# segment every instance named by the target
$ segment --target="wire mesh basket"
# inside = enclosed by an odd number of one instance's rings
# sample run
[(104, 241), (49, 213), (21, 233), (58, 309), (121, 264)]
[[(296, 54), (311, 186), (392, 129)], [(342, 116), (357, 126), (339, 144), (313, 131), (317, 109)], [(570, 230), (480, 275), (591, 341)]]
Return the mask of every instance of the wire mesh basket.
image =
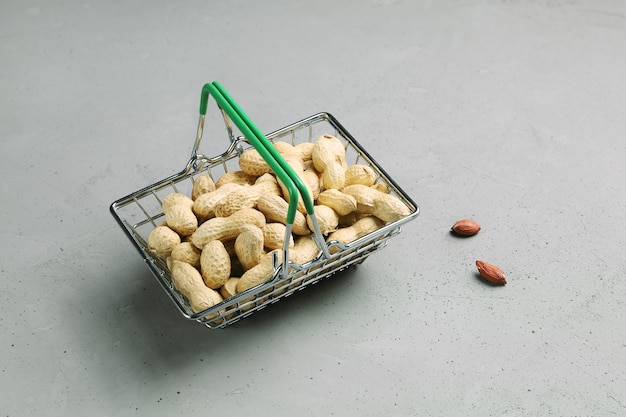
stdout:
[[(197, 136), (189, 159), (182, 171), (132, 193), (112, 203), (110, 209), (113, 216), (142, 257), (155, 278), (184, 317), (198, 322), (210, 328), (224, 328), (274, 303), (323, 279), (362, 262), (370, 255), (386, 246), (390, 238), (400, 233), (402, 225), (414, 219), (420, 211), (416, 204), (338, 121), (330, 113), (318, 113), (282, 128), (266, 135), (261, 134), (218, 82), (205, 85), (202, 92)], [(226, 173), (239, 170), (239, 157), (249, 149), (256, 148), (267, 159), (278, 159), (274, 163), (275, 171), (282, 171), (282, 179), (298, 189), (301, 198), (306, 199), (296, 177), (292, 182), (293, 172), (286, 172), (278, 162), (285, 163), (271, 144), (280, 140), (295, 145), (305, 142), (314, 142), (319, 136), (330, 134), (342, 141), (348, 165), (359, 164), (369, 166), (377, 176), (376, 183), (383, 185), (408, 208), (409, 214), (398, 220), (388, 222), (378, 229), (349, 243), (329, 241), (322, 235), (315, 220), (313, 234), (319, 249), (318, 255), (313, 259), (302, 264), (280, 261), (289, 259), (289, 249), (285, 243), (282, 258), (274, 257), (274, 272), (271, 277), (262, 283), (230, 297), (202, 311), (194, 311), (188, 299), (176, 289), (166, 258), (156, 256), (148, 247), (148, 237), (152, 230), (165, 220), (162, 206), (164, 198), (170, 193), (182, 193), (190, 196), (196, 179), (205, 174), (216, 180)], [(203, 133), (204, 121), (209, 96), (213, 97), (224, 119), (231, 144), (224, 153), (214, 157), (208, 157), (198, 152)], [(288, 218), (286, 234), (290, 234), (293, 220)], [(297, 202), (290, 202), (290, 213), (291, 217)], [(235, 134), (233, 123), (243, 134)]]

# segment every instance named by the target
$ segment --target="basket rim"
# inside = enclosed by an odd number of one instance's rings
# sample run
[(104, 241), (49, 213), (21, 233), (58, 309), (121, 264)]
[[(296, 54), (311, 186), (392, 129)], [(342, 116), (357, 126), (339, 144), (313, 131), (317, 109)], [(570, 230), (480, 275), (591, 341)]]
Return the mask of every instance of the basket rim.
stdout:
[[(243, 143), (250, 143), (242, 136), (238, 136), (223, 154), (210, 158), (198, 153), (191, 156), (186, 163), (183, 169), (176, 173), (121, 197), (110, 204), (109, 209), (114, 218), (131, 242), (139, 252), (154, 276), (185, 318), (198, 321), (202, 318), (221, 310), (231, 305), (235, 305), (247, 297), (256, 295), (279, 282), (278, 277), (283, 267), (282, 263), (276, 267), (272, 276), (269, 280), (221, 302), (203, 311), (193, 313), (188, 306), (175, 296), (167, 277), (168, 271), (161, 268), (156, 260), (147, 251), (134, 235), (129, 226), (119, 214), (119, 210), (153, 192), (168, 185), (184, 180), (198, 172), (203, 172), (197, 169), (204, 164), (203, 170), (209, 168), (211, 163), (221, 163), (224, 158), (232, 159), (238, 157)], [(321, 122), (328, 122), (352, 146), (358, 151), (359, 157), (363, 157), (370, 164), (375, 166), (384, 180), (393, 186), (395, 192), (400, 195), (411, 211), (409, 215), (393, 222), (387, 223), (378, 230), (342, 246), (345, 247), (326, 261), (340, 258), (346, 252), (358, 248), (374, 238), (397, 229), (402, 225), (416, 218), (420, 213), (420, 208), (414, 201), (332, 114), (325, 112), (319, 112), (275, 130), (266, 135), (267, 139), (272, 141), (295, 129), (300, 129)], [(324, 258), (319, 252), (315, 259), (319, 261), (320, 256)], [(334, 245), (331, 241), (326, 245)], [(288, 276), (293, 276), (296, 272)]]

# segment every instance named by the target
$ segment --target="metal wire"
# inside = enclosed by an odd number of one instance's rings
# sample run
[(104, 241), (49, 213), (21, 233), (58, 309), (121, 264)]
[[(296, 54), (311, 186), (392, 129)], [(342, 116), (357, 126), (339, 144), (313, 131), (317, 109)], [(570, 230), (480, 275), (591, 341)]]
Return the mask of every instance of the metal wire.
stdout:
[[(163, 259), (156, 258), (147, 248), (147, 236), (163, 215), (160, 208), (162, 201), (160, 196), (172, 190), (183, 193), (191, 190), (196, 177), (204, 172), (212, 178), (217, 178), (229, 171), (228, 162), (237, 160), (241, 152), (251, 146), (241, 137), (234, 139), (231, 126), (227, 123), (227, 128), (231, 141), (227, 151), (217, 157), (207, 158), (198, 153), (202, 131), (203, 119), (199, 123), (199, 132), (193, 147), (192, 157), (181, 172), (135, 192), (112, 203), (110, 210), (117, 222), (140, 253), (157, 280), (183, 315), (210, 328), (224, 328), (294, 293), (366, 260), (370, 255), (386, 247), (389, 239), (401, 232), (400, 226), (416, 217), (420, 209), (413, 201), (386, 173), (334, 117), (327, 113), (319, 113), (266, 135), (270, 141), (287, 140), (295, 145), (300, 142), (311, 142), (324, 133), (334, 132), (336, 137), (344, 141), (344, 146), (354, 158), (349, 164), (359, 163), (369, 165), (375, 172), (379, 181), (387, 185), (392, 193), (402, 200), (410, 209), (410, 215), (398, 221), (385, 225), (380, 229), (346, 245), (336, 242), (330, 242), (321, 247), (318, 255), (314, 260), (302, 265), (287, 262), (276, 266), (273, 277), (264, 283), (234, 296), (202, 312), (194, 313), (186, 299), (174, 289), (166, 263)], [(329, 248), (338, 248), (338, 252), (331, 255)], [(318, 241), (318, 246), (327, 243)]]

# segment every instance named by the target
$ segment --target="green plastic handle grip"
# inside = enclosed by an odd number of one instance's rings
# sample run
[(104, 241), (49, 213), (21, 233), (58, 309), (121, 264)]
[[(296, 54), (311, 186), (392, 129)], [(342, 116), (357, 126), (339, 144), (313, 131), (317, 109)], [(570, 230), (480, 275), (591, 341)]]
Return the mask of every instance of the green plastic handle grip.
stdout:
[(245, 113), (224, 88), (217, 82), (204, 84), (202, 91), (200, 106), (200, 114), (206, 115), (209, 96), (213, 96), (219, 106), (231, 119), (262, 157), (287, 188), (289, 195), (289, 206), (286, 220), (289, 224), (293, 224), (297, 210), (298, 200), (298, 190), (301, 195), (306, 209), (309, 214), (314, 214), (314, 206), (306, 186), (290, 165), (283, 158), (277, 150)]

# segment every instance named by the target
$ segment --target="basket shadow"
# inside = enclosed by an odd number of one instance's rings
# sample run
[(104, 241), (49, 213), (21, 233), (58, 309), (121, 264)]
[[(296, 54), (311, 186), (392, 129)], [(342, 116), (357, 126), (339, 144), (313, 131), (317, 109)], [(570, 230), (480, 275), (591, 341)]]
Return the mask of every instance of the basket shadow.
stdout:
[[(289, 328), (299, 328), (311, 324), (313, 320), (324, 318), (316, 317), (321, 308), (326, 308), (337, 299), (346, 299), (351, 286), (358, 282), (358, 267), (352, 267), (324, 279), (276, 302), (235, 323), (224, 329), (210, 329), (200, 323), (184, 318), (147, 270), (138, 274), (146, 281), (134, 290), (123, 294), (119, 301), (119, 305), (132, 305), (132, 313), (125, 316), (126, 320), (115, 320), (117, 328), (118, 337), (126, 337), (134, 347), (131, 351), (138, 357), (132, 358), (126, 357), (119, 360), (144, 362), (148, 358), (170, 369), (179, 371), (187, 366), (197, 366), (199, 360), (206, 364), (214, 360), (222, 362), (226, 360), (236, 364), (238, 359), (237, 354), (247, 357), (251, 353), (240, 349), (231, 350), (228, 355), (215, 354), (216, 346), (256, 346), (263, 349), (263, 345), (272, 346), (282, 337)], [(128, 271), (134, 273), (139, 271)]]
[(320, 309), (326, 307), (337, 298), (344, 300), (348, 297), (349, 287), (358, 282), (359, 273), (358, 266), (354, 266), (327, 277), (316, 283), (299, 290), (288, 296), (244, 319), (235, 323), (230, 327), (234, 330), (253, 328), (258, 328), (262, 331), (267, 331), (273, 328), (283, 328), (289, 326), (301, 326), (305, 321), (310, 322), (311, 313), (319, 313)]

